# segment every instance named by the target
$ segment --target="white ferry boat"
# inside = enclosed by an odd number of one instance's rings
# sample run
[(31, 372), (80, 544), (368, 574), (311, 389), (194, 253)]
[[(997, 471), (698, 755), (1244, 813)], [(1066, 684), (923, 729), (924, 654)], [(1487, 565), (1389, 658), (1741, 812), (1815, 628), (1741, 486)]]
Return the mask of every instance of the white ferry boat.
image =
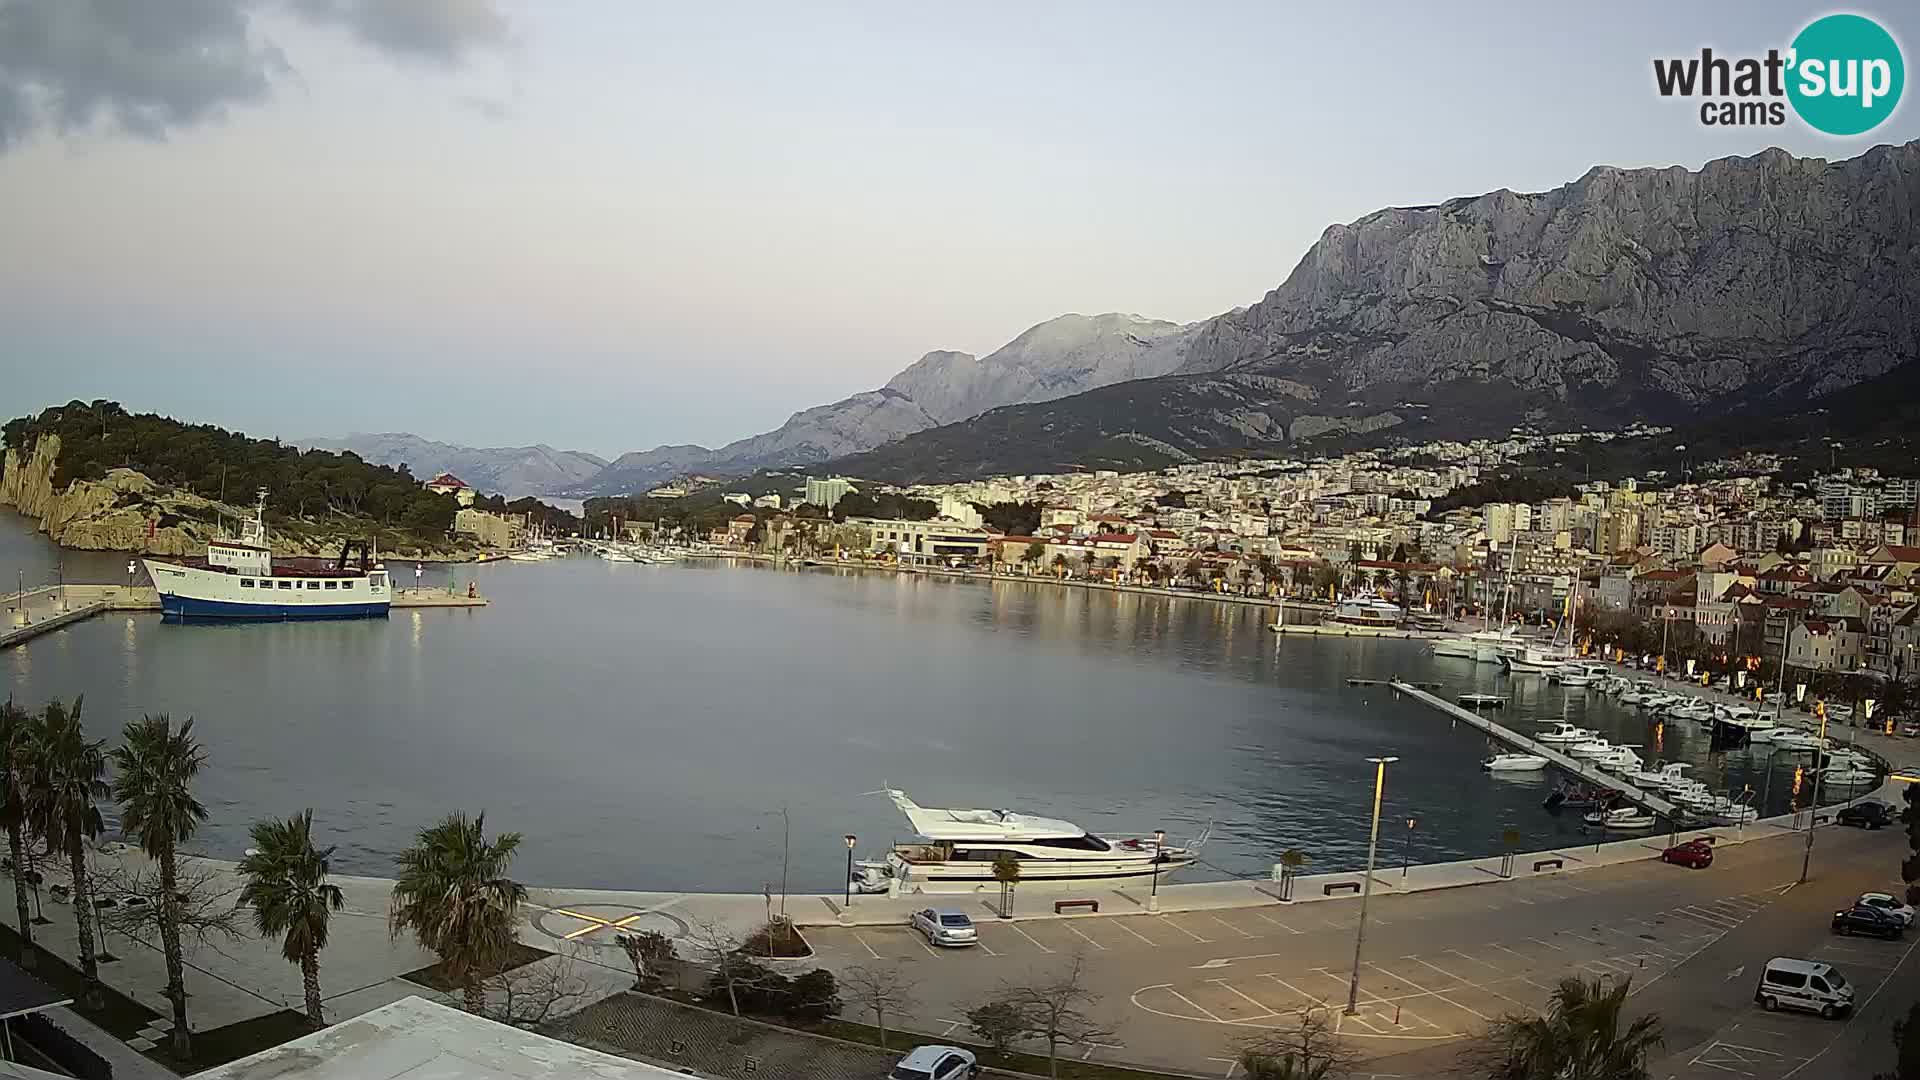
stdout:
[(1097, 836), (1070, 822), (1006, 810), (924, 808), (913, 802), (903, 791), (883, 789), (926, 843), (894, 845), (885, 861), (892, 875), (910, 890), (916, 885), (977, 885), (994, 883), (993, 862), (1002, 852), (1011, 853), (1020, 864), (1020, 882), (1112, 880), (1168, 874), (1193, 862), (1206, 839), (1205, 834), (1183, 846), (1168, 846), (1152, 837), (1108, 838)]
[[(380, 617), (388, 616), (392, 590), (387, 570), (373, 558), (366, 543), (346, 542), (337, 561), (313, 558), (272, 559), (264, 517), (265, 495), (262, 491), (254, 516), (243, 523), (239, 537), (210, 540), (204, 558), (147, 558), (143, 561), (159, 595), (164, 618), (176, 620), (249, 620), (268, 621)], [(350, 566), (350, 555), (359, 547), (359, 567)]]

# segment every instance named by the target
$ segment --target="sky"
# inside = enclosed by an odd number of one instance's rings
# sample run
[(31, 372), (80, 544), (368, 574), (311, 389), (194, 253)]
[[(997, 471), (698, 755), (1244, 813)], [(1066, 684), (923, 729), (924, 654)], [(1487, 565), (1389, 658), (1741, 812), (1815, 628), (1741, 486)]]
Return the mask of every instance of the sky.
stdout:
[[(990, 352), (1032, 324), (1065, 312), (1121, 311), (1186, 322), (1252, 302), (1279, 284), (1324, 229), (1382, 207), (1565, 184), (1593, 166), (1689, 165), (1775, 146), (1833, 160), (1920, 136), (1920, 110), (1909, 102), (1868, 136), (1833, 139), (1801, 125), (1716, 129), (1653, 90), (1651, 59), (1715, 51), (1762, 54), (1829, 7), (1767, 2), (1558, 5), (1049, 2), (714, 4), (581, 0), (0, 0), (0, 412), (10, 417), (69, 400), (99, 398), (284, 439), (397, 429), (475, 446), (545, 443), (610, 455), (665, 443), (717, 444), (778, 426), (791, 412), (877, 386), (930, 349)], [(1877, 18), (1906, 44), (1920, 16), (1889, 6), (1848, 8)]]

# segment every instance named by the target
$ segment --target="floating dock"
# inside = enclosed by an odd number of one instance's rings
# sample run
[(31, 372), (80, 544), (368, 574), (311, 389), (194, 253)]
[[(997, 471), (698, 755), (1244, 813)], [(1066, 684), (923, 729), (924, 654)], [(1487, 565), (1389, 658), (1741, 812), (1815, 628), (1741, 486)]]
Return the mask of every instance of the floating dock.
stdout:
[(1563, 771), (1586, 782), (1611, 789), (1629, 801), (1669, 818), (1689, 818), (1694, 816), (1667, 800), (1636, 787), (1624, 780), (1552, 747), (1510, 729), (1485, 716), (1447, 701), (1410, 684), (1396, 681), (1391, 684), (1396, 691), (1407, 694), (1456, 720), (1470, 725), (1526, 753), (1544, 757)]

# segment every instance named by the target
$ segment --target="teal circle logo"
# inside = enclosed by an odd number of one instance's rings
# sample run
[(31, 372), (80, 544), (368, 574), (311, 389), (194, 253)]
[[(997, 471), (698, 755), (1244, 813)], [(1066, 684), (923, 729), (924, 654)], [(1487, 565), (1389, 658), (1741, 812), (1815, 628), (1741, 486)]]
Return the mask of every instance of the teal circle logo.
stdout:
[(1787, 92), (1795, 112), (1810, 126), (1829, 135), (1850, 136), (1868, 132), (1886, 120), (1897, 106), (1904, 86), (1904, 66), (1899, 46), (1890, 33), (1873, 20), (1856, 14), (1835, 14), (1819, 18), (1802, 29), (1792, 43), (1792, 57)]

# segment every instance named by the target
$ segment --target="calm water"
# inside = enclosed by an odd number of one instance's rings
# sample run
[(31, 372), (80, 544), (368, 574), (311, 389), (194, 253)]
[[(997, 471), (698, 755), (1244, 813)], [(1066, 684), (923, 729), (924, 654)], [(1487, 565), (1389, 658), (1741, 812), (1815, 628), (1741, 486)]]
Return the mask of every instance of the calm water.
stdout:
[[(1381, 861), (1448, 859), (1496, 853), (1504, 829), (1519, 829), (1529, 849), (1580, 841), (1578, 816), (1550, 817), (1538, 808), (1549, 781), (1480, 774), (1485, 738), (1383, 688), (1348, 688), (1347, 677), (1438, 679), (1453, 693), (1485, 688), (1515, 695), (1506, 722), (1567, 719), (1643, 746), (1642, 757), (1698, 761), (1696, 775), (1718, 786), (1761, 785), (1764, 754), (1707, 755), (1707, 733), (1685, 723), (1661, 731), (1596, 694), (1496, 678), (1493, 667), (1427, 657), (1420, 642), (1275, 637), (1270, 610), (1028, 584), (722, 565), (651, 566), (576, 559), (427, 570), (428, 583), (475, 580), (494, 604), (483, 610), (397, 612), (386, 621), (240, 626), (163, 625), (156, 613), (96, 618), (0, 655), (8, 690), (27, 705), (85, 694), (88, 725), (107, 738), (143, 711), (193, 717), (212, 760), (200, 787), (213, 816), (197, 846), (237, 856), (250, 820), (312, 807), (343, 872), (385, 874), (415, 829), (450, 810), (486, 811), (491, 826), (525, 833), (518, 877), (559, 886), (749, 891), (781, 880), (783, 806), (791, 821), (791, 888), (838, 889), (849, 831), (866, 858), (903, 833), (904, 819), (874, 790), (890, 783), (930, 806), (1013, 806), (1073, 819), (1090, 828), (1189, 835), (1214, 821), (1206, 876), (1263, 875), (1282, 849), (1301, 847), (1323, 871), (1364, 862), (1374, 755), (1389, 754)], [(0, 574), (50, 581), (61, 554), (11, 516), (0, 518)], [(65, 553), (67, 580), (123, 580), (125, 556)], [(1772, 788), (1776, 808), (1792, 796), (1793, 772), (1783, 759)]]

